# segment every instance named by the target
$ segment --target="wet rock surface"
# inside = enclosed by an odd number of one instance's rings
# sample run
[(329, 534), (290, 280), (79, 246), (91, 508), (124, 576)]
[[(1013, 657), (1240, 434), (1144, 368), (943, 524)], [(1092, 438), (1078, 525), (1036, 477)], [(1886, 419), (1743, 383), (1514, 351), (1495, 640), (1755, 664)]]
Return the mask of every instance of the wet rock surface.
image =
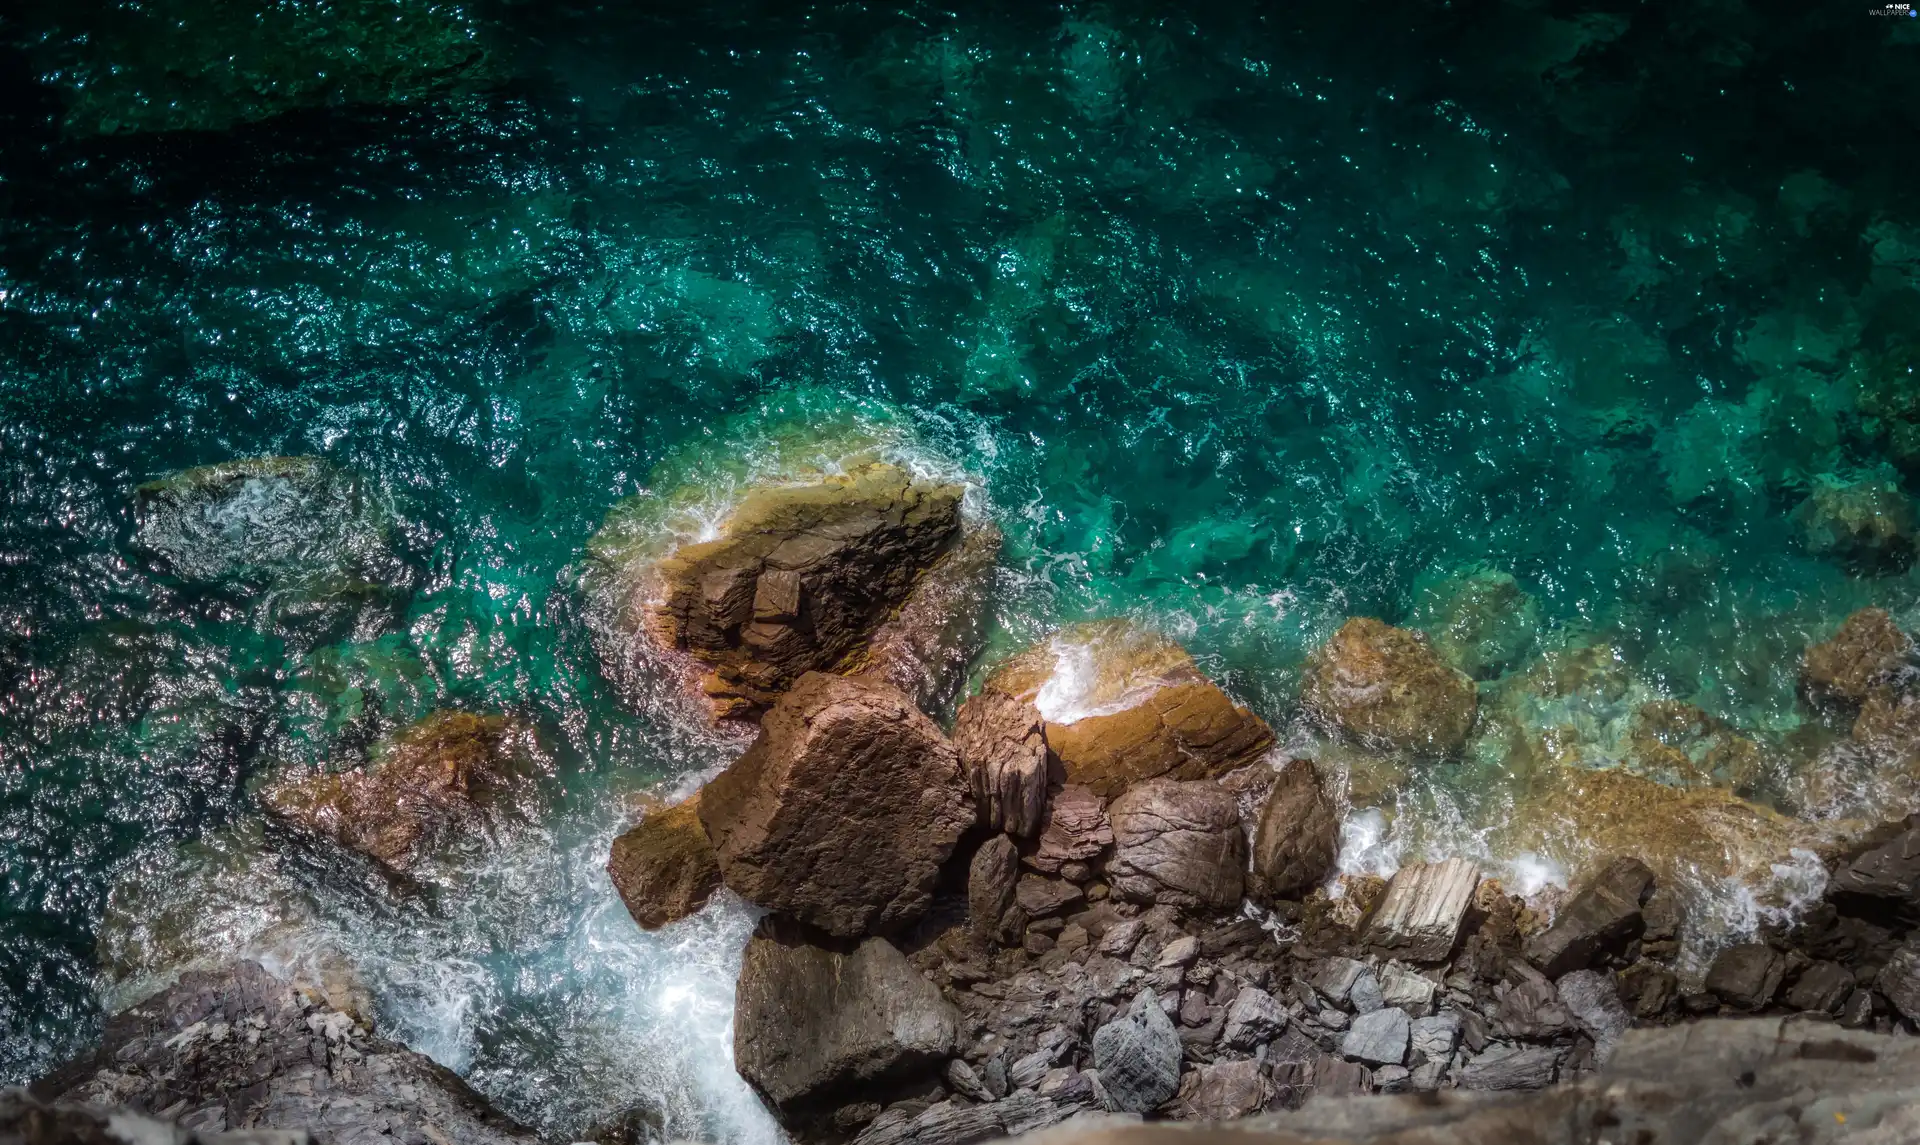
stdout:
[(1253, 884), (1255, 892), (1268, 898), (1292, 899), (1302, 897), (1324, 881), (1337, 856), (1339, 827), (1334, 811), (1309, 760), (1294, 758), (1280, 768), (1261, 813), (1253, 840), (1252, 857)]
[(1916, 541), (1916, 522), (1913, 507), (1895, 481), (1869, 479), (1848, 484), (1825, 477), (1817, 480), (1807, 498), (1791, 514), (1808, 552), (1838, 560), (1853, 571), (1872, 574), (1900, 571), (1912, 564)]
[(377, 745), (371, 767), (281, 779), (263, 792), (262, 803), (269, 814), (311, 835), (328, 840), (403, 874), (447, 847), (477, 844), (510, 823), (526, 820), (550, 770), (527, 728), (505, 717), (442, 710)]
[(699, 812), (727, 885), (750, 901), (838, 936), (882, 933), (909, 923), (926, 910), (936, 877), (975, 815), (956, 752), (939, 729), (900, 693), (879, 681), (814, 673), (802, 678), (766, 716), (754, 745), (702, 790)]
[(722, 885), (722, 876), (714, 849), (699, 818), (699, 794), (679, 804), (650, 814), (638, 825), (614, 839), (607, 869), (616, 889), (635, 921), (644, 929), (653, 930), (699, 911)]
[(1857, 707), (1908, 663), (1915, 649), (1913, 640), (1897, 626), (1885, 609), (1869, 608), (1851, 614), (1832, 638), (1808, 648), (1803, 662), (1801, 679), (1804, 692), (1815, 702)]
[(129, 1109), (175, 1121), (187, 1132), (208, 1135), (266, 1129), (305, 1130), (318, 1145), (346, 1145), (363, 1141), (443, 1139), (473, 1145), (534, 1145), (535, 1135), (498, 1114), (452, 1072), (402, 1046), (370, 1034), (354, 1015), (331, 1008), (315, 994), (278, 979), (253, 962), (242, 962), (218, 971), (184, 973), (178, 984), (110, 1019), (97, 1053), (58, 1070), (32, 1087), (41, 1099)]
[[(685, 545), (659, 560), (647, 574), (657, 586), (643, 624), (662, 646), (687, 653), (713, 670), (704, 685), (718, 716), (757, 716), (807, 671), (859, 666), (873, 634), (909, 601), (917, 582), (958, 543), (961, 486), (918, 482), (897, 466), (874, 462), (809, 485), (774, 486), (751, 491), (720, 526), (718, 539)], [(940, 635), (926, 630), (945, 623), (938, 601), (925, 604), (926, 617), (916, 612), (889, 637), (886, 672), (902, 670), (915, 646), (946, 647)]]
[(881, 938), (842, 948), (818, 946), (795, 927), (765, 924), (749, 942), (736, 992), (734, 1061), (742, 1076), (787, 1121), (800, 1127), (815, 1122), (845, 1102), (886, 1095), (890, 1087), (933, 1079), (953, 1051), (957, 1013), (897, 949)]
[(1322, 720), (1364, 744), (1428, 755), (1452, 755), (1463, 748), (1476, 720), (1477, 698), (1472, 679), (1444, 662), (1420, 633), (1392, 627), (1372, 618), (1357, 618), (1348, 621), (1311, 657), (1302, 686), (1302, 703)]

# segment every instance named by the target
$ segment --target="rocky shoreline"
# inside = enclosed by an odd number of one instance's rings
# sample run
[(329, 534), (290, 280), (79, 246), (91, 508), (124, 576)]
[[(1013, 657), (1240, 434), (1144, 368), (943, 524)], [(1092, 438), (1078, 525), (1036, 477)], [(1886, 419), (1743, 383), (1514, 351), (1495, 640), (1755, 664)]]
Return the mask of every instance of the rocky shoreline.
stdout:
[[(1264, 720), (1226, 694), (1175, 641), (1120, 619), (1074, 626), (1000, 663), (949, 713), (979, 655), (999, 536), (961, 513), (964, 490), (876, 461), (821, 479), (752, 490), (712, 538), (599, 572), (630, 637), (680, 664), (715, 718), (752, 727), (752, 745), (690, 800), (654, 810), (614, 841), (607, 868), (636, 923), (654, 930), (701, 910), (722, 887), (767, 912), (747, 947), (735, 998), (734, 1065), (797, 1142), (957, 1145), (1047, 1128), (1086, 1114), (1212, 1123), (1298, 1109), (1311, 1098), (1539, 1090), (1587, 1094), (1634, 1031), (1731, 1016), (1791, 1018), (1797, 1037), (1904, 1038), (1920, 1014), (1920, 817), (1874, 828), (1844, 823), (1818, 833), (1827, 881), (1819, 900), (1715, 956), (1701, 979), (1678, 962), (1687, 902), (1665, 866), (1631, 848), (1647, 821), (1703, 834), (1749, 822), (1780, 851), (1816, 838), (1712, 779), (1742, 755), (1725, 732), (1702, 723), (1677, 741), (1712, 743), (1693, 788), (1622, 773), (1570, 770), (1577, 798), (1606, 800), (1618, 844), (1559, 895), (1518, 896), (1465, 858), (1401, 865), (1390, 878), (1338, 873), (1340, 800), (1320, 762), (1285, 750)], [(38, 1082), (34, 1098), (130, 1108), (198, 1133), (304, 1128), (321, 1141), (529, 1139), (443, 1068), (377, 1036), (349, 996), (243, 964), (197, 973), (111, 1021), (100, 1053)], [(501, 822), (527, 817), (543, 778), (528, 730), (505, 718), (443, 711), (384, 740), (371, 765), (341, 774), (280, 776), (261, 792), (267, 814), (313, 845), (357, 854), (405, 895), (411, 867), (439, 849), (481, 846)], [(1343, 625), (1306, 663), (1300, 705), (1342, 742), (1422, 767), (1458, 759), (1483, 715), (1481, 689), (1459, 662), (1485, 666), (1485, 640), (1449, 661), (1448, 642), (1361, 616)], [(1920, 699), (1908, 690), (1913, 640), (1871, 609), (1805, 656), (1807, 702), (1854, 721), (1849, 751), (1920, 760)], [(595, 1132), (607, 1143), (658, 1136), (638, 1109)], [(1688, 768), (1695, 759), (1652, 734), (1645, 755)]]

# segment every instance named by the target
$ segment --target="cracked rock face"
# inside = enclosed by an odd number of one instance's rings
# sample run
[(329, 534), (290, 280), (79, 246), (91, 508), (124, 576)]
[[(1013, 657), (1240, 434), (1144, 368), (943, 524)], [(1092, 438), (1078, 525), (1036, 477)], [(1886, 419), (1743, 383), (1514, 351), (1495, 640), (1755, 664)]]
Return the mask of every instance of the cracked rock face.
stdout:
[[(953, 546), (960, 534), (961, 485), (918, 482), (897, 466), (875, 462), (813, 484), (772, 486), (750, 492), (720, 526), (718, 538), (683, 546), (658, 560), (649, 571), (654, 585), (642, 624), (663, 647), (687, 653), (712, 670), (704, 685), (718, 717), (759, 715), (806, 671), (855, 668), (876, 630), (909, 600), (918, 581)], [(946, 646), (934, 633), (921, 633), (932, 648)], [(918, 638), (909, 630), (898, 637), (910, 643)]]
[(535, 1145), (535, 1135), (496, 1112), (454, 1074), (424, 1056), (366, 1032), (352, 1016), (310, 998), (250, 961), (215, 971), (185, 973), (177, 985), (108, 1020), (100, 1050), (36, 1083), (36, 1092), (46, 1099), (120, 1107), (177, 1120), (182, 1129), (201, 1134), (264, 1129), (306, 1130), (318, 1145), (384, 1141), (453, 1141), (468, 1145)]
[(895, 931), (925, 913), (940, 869), (975, 815), (953, 744), (903, 694), (876, 680), (809, 673), (770, 710), (752, 747), (703, 789), (698, 809), (727, 886), (751, 902), (844, 938)]
[(1194, 909), (1228, 910), (1238, 905), (1242, 896), (1247, 851), (1234, 797), (1219, 785), (1204, 781), (1185, 783), (1162, 779), (1141, 784), (1114, 802), (1109, 811), (1117, 847), (1109, 871), (1115, 893), (1128, 900)]

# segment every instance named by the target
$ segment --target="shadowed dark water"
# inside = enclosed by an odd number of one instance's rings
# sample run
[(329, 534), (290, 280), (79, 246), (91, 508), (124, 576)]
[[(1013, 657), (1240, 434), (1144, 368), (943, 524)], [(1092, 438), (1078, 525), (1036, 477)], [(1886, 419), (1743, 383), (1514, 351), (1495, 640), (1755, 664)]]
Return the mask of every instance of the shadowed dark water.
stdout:
[[(0, 1079), (27, 1078), (83, 1044), (97, 1025), (96, 947), (112, 886), (138, 872), (167, 884), (183, 843), (253, 854), (250, 782), (279, 768), (356, 762), (378, 735), (442, 705), (515, 712), (539, 726), (563, 782), (549, 821), (427, 908), (371, 903), (334, 874), (276, 867), (308, 927), (361, 935), (386, 1020), (527, 1117), (569, 1133), (647, 1088), (673, 1092), (673, 1126), (749, 1140), (772, 1132), (724, 1060), (733, 964), (748, 915), (735, 905), (663, 938), (633, 931), (597, 870), (631, 794), (720, 763), (734, 750), (656, 694), (617, 696), (595, 659), (577, 583), (586, 538), (662, 461), (685, 480), (736, 461), (763, 425), (887, 424), (917, 457), (966, 472), (1009, 539), (995, 650), (1015, 649), (1064, 620), (1125, 611), (1173, 633), (1277, 727), (1292, 724), (1301, 659), (1348, 614), (1418, 622), (1448, 578), (1495, 569), (1535, 601), (1489, 679), (1563, 644), (1611, 645), (1640, 696), (1686, 700), (1752, 736), (1766, 754), (1751, 793), (1810, 815), (1801, 789), (1819, 732), (1793, 693), (1800, 649), (1868, 602), (1920, 621), (1907, 562), (1819, 551), (1793, 513), (1825, 481), (1920, 493), (1920, 220), (1913, 184), (1917, 27), (1837, 4), (1016, 5), (994, 10), (724, 5), (676, 19), (577, 6), (337, 2), (325, 31), (279, 42), (191, 0), (161, 0), (176, 30), (44, 4), (6, 22), (0, 163)], [(376, 597), (312, 609), (284, 578), (185, 578), (135, 543), (135, 487), (180, 468), (257, 455), (318, 455), (360, 478), (391, 559)], [(1436, 783), (1447, 814), (1402, 793), (1403, 844), (1501, 854), (1486, 832), (1511, 808), (1486, 794), (1511, 763), (1486, 744)], [(342, 64), (351, 40), (385, 46)], [(242, 946), (259, 925), (222, 923)]]

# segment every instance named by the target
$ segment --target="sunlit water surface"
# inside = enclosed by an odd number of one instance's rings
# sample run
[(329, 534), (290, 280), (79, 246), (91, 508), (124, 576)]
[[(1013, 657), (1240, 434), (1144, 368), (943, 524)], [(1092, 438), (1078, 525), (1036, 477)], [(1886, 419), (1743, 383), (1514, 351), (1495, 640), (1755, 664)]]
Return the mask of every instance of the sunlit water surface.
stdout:
[[(1703, 2), (1567, 14), (1551, 6), (1018, 6), (971, 14), (847, 5), (659, 20), (563, 6), (396, 5), (428, 22), (394, 56), (461, 83), (345, 82), (339, 98), (190, 83), (195, 52), (269, 75), (318, 65), (226, 49), (216, 5), (164, 0), (188, 18), (156, 46), (49, 5), (8, 27), (0, 200), (0, 1081), (28, 1078), (88, 1042), (102, 1009), (160, 981), (180, 950), (357, 964), (385, 1030), (457, 1069), (510, 1112), (560, 1136), (639, 1103), (670, 1133), (758, 1143), (778, 1134), (729, 1065), (732, 980), (752, 912), (733, 901), (651, 936), (632, 926), (601, 869), (609, 840), (646, 800), (685, 791), (742, 745), (705, 729), (664, 673), (602, 671), (584, 578), (586, 543), (622, 497), (707, 485), (712, 510), (783, 440), (865, 433), (930, 470), (964, 474), (1008, 538), (990, 661), (1073, 619), (1124, 613), (1173, 635), (1300, 750), (1321, 752), (1350, 798), (1344, 866), (1383, 873), (1418, 855), (1473, 853), (1523, 891), (1566, 881), (1579, 841), (1517, 843), (1506, 833), (1535, 767), (1485, 735), (1463, 761), (1369, 772), (1297, 719), (1303, 657), (1349, 614), (1420, 623), (1458, 577), (1502, 574), (1531, 598), (1482, 687), (1514, 686), (1517, 727), (1573, 727), (1587, 764), (1615, 764), (1635, 703), (1684, 699), (1761, 745), (1752, 793), (1803, 814), (1903, 814), (1862, 787), (1812, 807), (1803, 783), (1833, 736), (1794, 696), (1799, 651), (1869, 602), (1920, 626), (1914, 574), (1810, 552), (1789, 514), (1819, 481), (1882, 480), (1916, 493), (1920, 415), (1909, 372), (1920, 337), (1920, 236), (1910, 162), (1920, 35), (1850, 8)], [(431, 875), (429, 894), (402, 901), (262, 829), (251, 792), (280, 769), (357, 763), (378, 735), (444, 705), (519, 714), (541, 729), (558, 782), (539, 822)], [(392, 563), (363, 607), (302, 607), (307, 582), (186, 580), (134, 545), (134, 488), (178, 468), (258, 455), (319, 455), (361, 478)], [(1791, 904), (1813, 876), (1793, 863), (1710, 896), (1720, 937)], [(1538, 699), (1524, 675), (1546, 652), (1601, 648), (1617, 677), (1598, 697)]]

